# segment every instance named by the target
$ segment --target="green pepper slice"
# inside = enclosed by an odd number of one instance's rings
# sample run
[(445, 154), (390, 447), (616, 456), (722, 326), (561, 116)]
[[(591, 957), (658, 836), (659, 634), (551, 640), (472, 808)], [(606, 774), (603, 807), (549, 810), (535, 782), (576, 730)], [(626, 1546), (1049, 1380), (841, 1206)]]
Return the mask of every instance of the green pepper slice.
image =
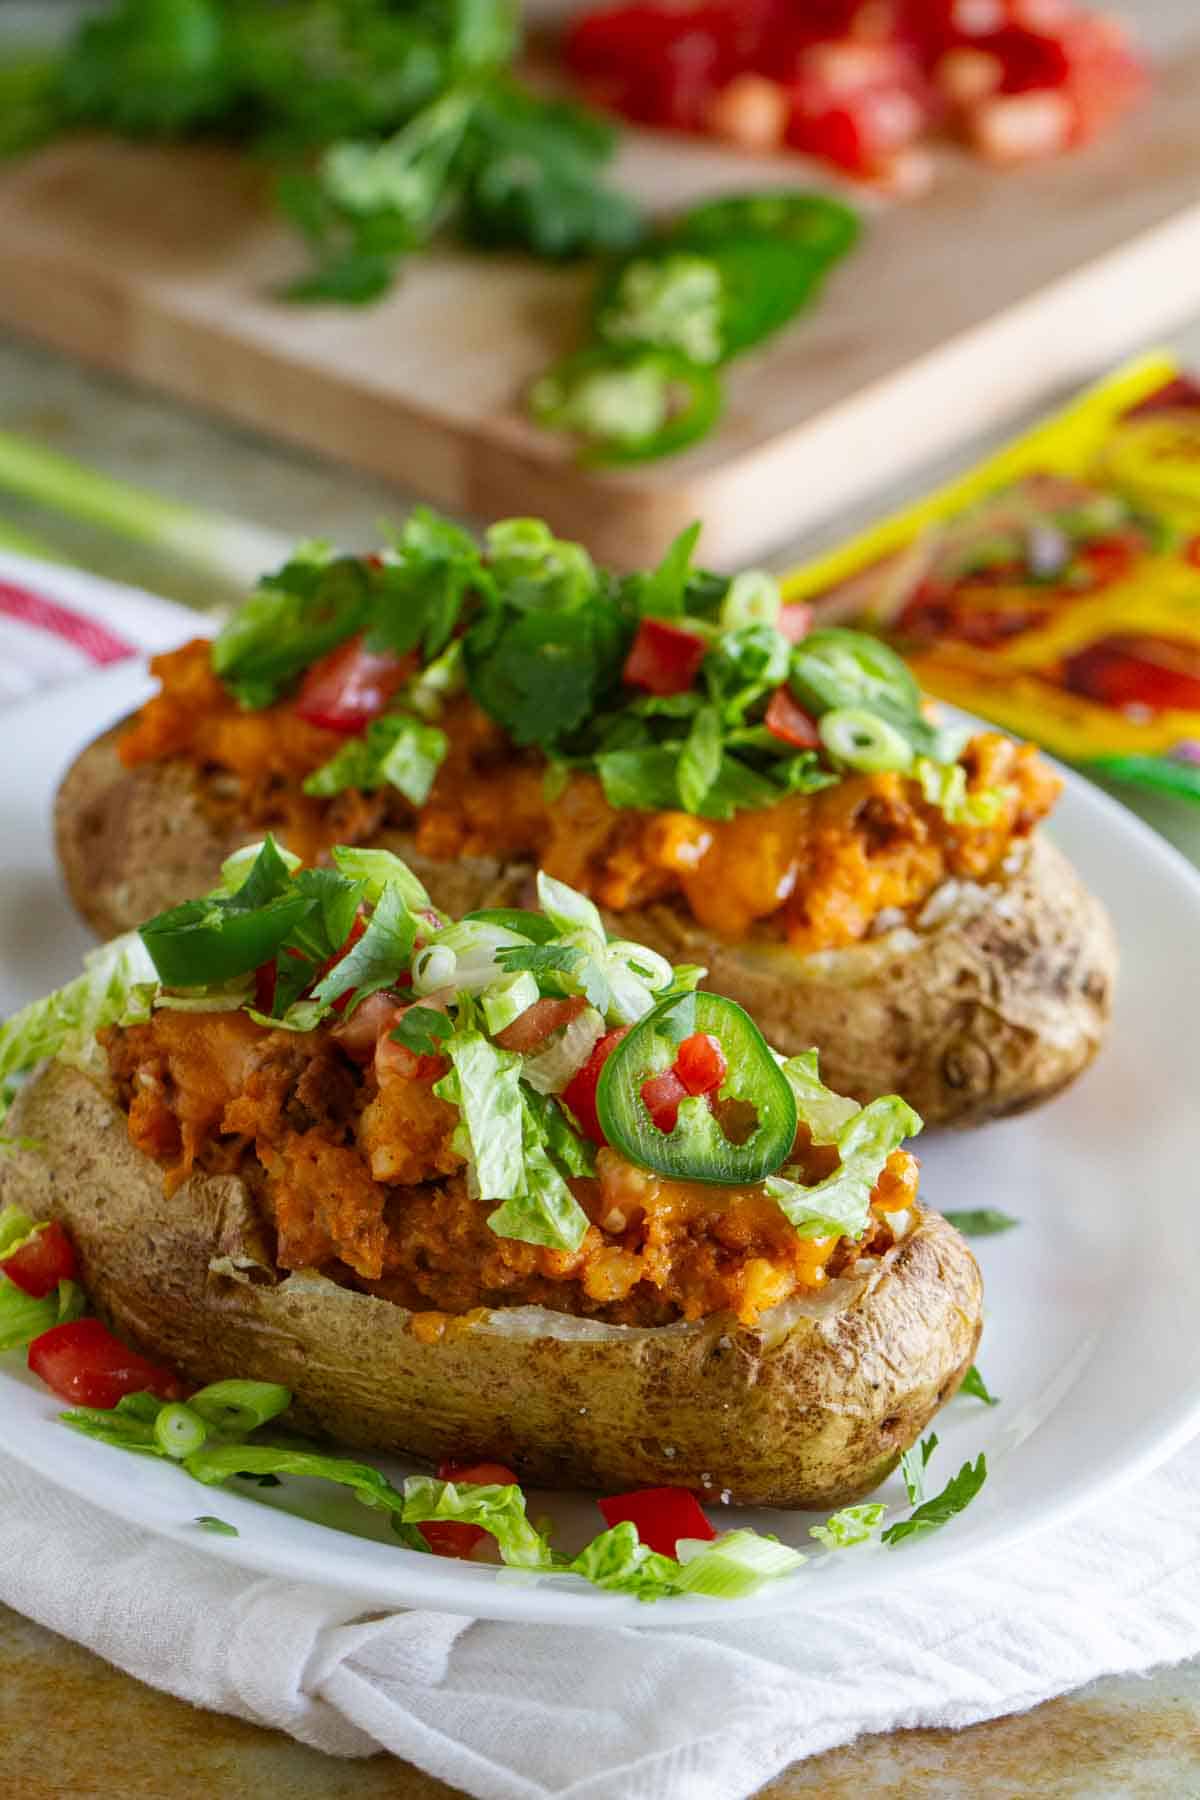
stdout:
[[(670, 239), (636, 251), (612, 265), (598, 284), (593, 304), (593, 321), (598, 338), (613, 344), (641, 343), (681, 351), (697, 325), (696, 310), (704, 303), (714, 307), (712, 352), (701, 359), (706, 363), (724, 363), (780, 329), (808, 302), (825, 267), (821, 260), (801, 254), (787, 240), (750, 235), (713, 240), (694, 251)], [(657, 267), (667, 275), (652, 304), (645, 306), (640, 277)], [(715, 276), (715, 299), (697, 291), (697, 273), (707, 265)], [(678, 312), (671, 304), (670, 269), (676, 269), (680, 295)]]
[(861, 228), (859, 216), (843, 203), (827, 195), (803, 190), (782, 188), (721, 197), (696, 206), (678, 217), (670, 233), (675, 242), (701, 248), (732, 237), (751, 235), (782, 239), (826, 267), (849, 251), (857, 241)]
[(799, 702), (817, 716), (836, 708), (885, 706), (906, 715), (918, 715), (921, 698), (919, 686), (905, 662), (887, 645), (875, 637), (848, 629), (829, 627), (812, 632), (797, 645), (792, 653), (789, 683)]
[[(604, 1063), (595, 1098), (599, 1121), (609, 1141), (635, 1164), (676, 1179), (726, 1186), (746, 1186), (759, 1182), (782, 1167), (792, 1150), (797, 1124), (796, 1099), (771, 1050), (749, 1015), (736, 1003), (709, 991), (666, 998), (633, 1027)], [(719, 1095), (753, 1109), (757, 1120), (751, 1133), (740, 1144), (729, 1138), (702, 1096), (681, 1100), (675, 1129), (665, 1134), (654, 1125), (641, 1093), (644, 1081), (672, 1066), (680, 1040), (695, 1030), (718, 1038), (729, 1067)]]
[(194, 988), (211, 986), (243, 976), (272, 960), (301, 921), (317, 907), (319, 901), (303, 892), (295, 891), (280, 896), (253, 910), (241, 909), (211, 898), (186, 902), (157, 916), (140, 928), (140, 934), (162, 983), (168, 987)]
[(646, 461), (678, 452), (704, 436), (715, 424), (723, 409), (723, 391), (717, 372), (671, 352), (638, 345), (626, 346), (603, 344), (573, 353), (537, 380), (529, 394), (532, 416), (543, 425), (572, 432), (586, 441), (581, 460), (593, 464), (619, 464)]

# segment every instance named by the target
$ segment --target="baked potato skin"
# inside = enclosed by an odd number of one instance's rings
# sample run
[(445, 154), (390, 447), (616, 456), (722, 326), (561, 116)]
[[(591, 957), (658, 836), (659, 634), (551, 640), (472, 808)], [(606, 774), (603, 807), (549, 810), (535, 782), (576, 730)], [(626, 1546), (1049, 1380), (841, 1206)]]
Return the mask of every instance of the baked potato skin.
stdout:
[(345, 1290), (315, 1275), (277, 1279), (242, 1182), (237, 1177), (195, 1177), (168, 1200), (160, 1169), (129, 1144), (124, 1117), (101, 1087), (80, 1072), (52, 1063), (23, 1090), (12, 1109), (12, 1130), (37, 1139), (43, 1150), (17, 1153), (0, 1166), (0, 1200), (15, 1199), (37, 1216), (60, 1218), (74, 1236), (86, 1285), (99, 1312), (135, 1347), (173, 1363), (195, 1384), (236, 1376), (279, 1381), (295, 1393), (294, 1422), (353, 1447), (425, 1457), (499, 1457), (536, 1485), (616, 1490), (668, 1483), (726, 1495), (732, 1503), (823, 1509), (847, 1504), (877, 1487), (972, 1364), (981, 1328), (982, 1282), (970, 1249), (939, 1214), (923, 1213), (910, 1236), (880, 1261), (874, 1276), (853, 1285), (841, 1310), (799, 1319), (775, 1342), (722, 1316), (698, 1325), (651, 1330), (575, 1324), (539, 1310), (477, 1315), (428, 1343), (408, 1329), (411, 1314), (390, 1303)]
[[(893, 934), (862, 946), (804, 957), (765, 943), (722, 945), (678, 908), (662, 903), (608, 920), (618, 933), (648, 944), (677, 961), (703, 962), (710, 970), (708, 985), (745, 1005), (770, 1041), (788, 1055), (818, 1045), (823, 1077), (831, 1086), (864, 1102), (882, 1093), (901, 1093), (930, 1125), (973, 1125), (1036, 1105), (1072, 1082), (1100, 1049), (1110, 1020), (1117, 967), (1116, 941), (1106, 912), (1049, 840), (1037, 834), (997, 890), (998, 904), (954, 911), (939, 925), (918, 934)], [(57, 795), (55, 826), (60, 861), (74, 905), (101, 936), (112, 936), (211, 886), (224, 857), (261, 833), (216, 825), (196, 772), (180, 761), (125, 769), (116, 753), (119, 726), (81, 753)], [(443, 908), (455, 916), (481, 906), (529, 903), (531, 866), (473, 857), (440, 864), (416, 852), (408, 834), (386, 831), (375, 841), (405, 857)]]

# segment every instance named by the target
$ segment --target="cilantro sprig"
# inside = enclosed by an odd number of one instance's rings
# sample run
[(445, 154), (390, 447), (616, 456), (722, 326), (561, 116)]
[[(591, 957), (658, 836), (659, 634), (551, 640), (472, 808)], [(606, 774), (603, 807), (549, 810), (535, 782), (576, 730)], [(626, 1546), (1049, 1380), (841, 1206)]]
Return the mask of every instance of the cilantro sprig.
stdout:
[(616, 140), (613, 126), (571, 105), (525, 91), (509, 75), (519, 47), (517, 8), (508, 0), (461, 0), (438, 7), (422, 0), (248, 0), (113, 0), (106, 10), (83, 21), (60, 53), (23, 66), (0, 136), (3, 147), (15, 151), (85, 125), (137, 138), (225, 138), (273, 159), (279, 168), (278, 201), (312, 248), (314, 267), (287, 290), (294, 300), (364, 303), (386, 292), (401, 261), (451, 222), (471, 244), (518, 249), (551, 260), (628, 248), (641, 233), (638, 208), (603, 179)]

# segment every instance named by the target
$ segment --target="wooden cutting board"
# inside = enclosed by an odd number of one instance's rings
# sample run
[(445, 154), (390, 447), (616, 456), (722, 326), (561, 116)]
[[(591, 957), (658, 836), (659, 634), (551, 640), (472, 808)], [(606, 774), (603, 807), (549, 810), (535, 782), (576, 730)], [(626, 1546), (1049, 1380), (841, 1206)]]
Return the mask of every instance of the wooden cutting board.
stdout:
[[(874, 207), (863, 247), (835, 274), (820, 305), (771, 345), (730, 372), (728, 413), (718, 433), (681, 458), (607, 474), (580, 471), (562, 442), (524, 419), (520, 400), (527, 382), (579, 338), (589, 273), (445, 250), (415, 258), (394, 296), (367, 310), (289, 308), (270, 295), (304, 264), (304, 249), (272, 213), (260, 171), (222, 151), (158, 149), (105, 140), (61, 143), (0, 172), (0, 322), (178, 397), (388, 477), (456, 510), (481, 517), (539, 513), (613, 562), (649, 561), (692, 518), (705, 519), (704, 555), (718, 564), (751, 558), (875, 485), (1157, 336), (1200, 307), (1200, 39), (1161, 65), (1153, 100), (1110, 137), (1074, 156), (1009, 174), (946, 150), (934, 193), (920, 203)], [(619, 177), (654, 206), (807, 174), (798, 159), (758, 162), (681, 139), (636, 134), (622, 154)]]

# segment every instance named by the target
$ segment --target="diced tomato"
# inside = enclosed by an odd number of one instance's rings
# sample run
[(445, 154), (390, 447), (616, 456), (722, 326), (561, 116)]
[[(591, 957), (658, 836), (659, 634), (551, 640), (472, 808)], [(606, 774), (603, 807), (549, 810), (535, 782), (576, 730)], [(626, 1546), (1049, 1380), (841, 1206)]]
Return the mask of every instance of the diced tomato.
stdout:
[(166, 1401), (181, 1398), (185, 1389), (173, 1371), (146, 1359), (123, 1344), (96, 1318), (86, 1318), (55, 1326), (32, 1341), (28, 1353), (28, 1365), (60, 1398), (77, 1405), (111, 1410), (126, 1395), (147, 1391)]
[(596, 1092), (604, 1065), (612, 1051), (630, 1029), (627, 1025), (608, 1032), (598, 1040), (588, 1059), (576, 1073), (562, 1094), (562, 1098), (589, 1139), (600, 1145), (608, 1143), (596, 1111)]
[(624, 666), (623, 677), (626, 684), (662, 696), (686, 692), (691, 688), (707, 652), (707, 644), (704, 638), (692, 631), (661, 618), (647, 617), (642, 619)]
[(587, 1002), (581, 995), (567, 998), (542, 998), (532, 1004), (509, 1025), (496, 1035), (495, 1042), (505, 1049), (522, 1054), (531, 1052), (553, 1033), (569, 1023), (585, 1009)]
[(674, 1557), (680, 1539), (714, 1540), (718, 1534), (693, 1494), (687, 1490), (660, 1486), (597, 1500), (598, 1508), (610, 1528), (627, 1521), (635, 1524), (640, 1542), (662, 1555)]
[(679, 1048), (673, 1070), (690, 1095), (707, 1094), (719, 1088), (727, 1073), (729, 1064), (719, 1041), (714, 1035), (697, 1032), (684, 1039)]
[(768, 706), (764, 719), (765, 726), (778, 740), (800, 749), (815, 749), (821, 744), (817, 725), (811, 715), (799, 704), (786, 686), (781, 686), (775, 692)]
[(1200, 568), (1200, 536), (1195, 536), (1188, 541), (1184, 552), (1185, 560), (1194, 567)]
[(44, 1298), (54, 1290), (60, 1280), (73, 1279), (77, 1273), (77, 1263), (73, 1246), (63, 1226), (57, 1221), (51, 1221), (35, 1230), (26, 1242), (14, 1249), (0, 1261), (0, 1271), (25, 1293), (36, 1299)]
[(255, 973), (255, 1010), (269, 1017), (274, 1004), (277, 981), (277, 969), (275, 961), (260, 964)]
[(485, 1486), (491, 1485), (508, 1486), (517, 1484), (517, 1477), (511, 1469), (496, 1462), (461, 1463), (454, 1460), (444, 1460), (436, 1467), (436, 1475), (439, 1480), (462, 1484)]
[[(479, 1526), (453, 1521), (432, 1521), (421, 1524), (418, 1528), (435, 1554), (467, 1560), (488, 1534)], [(438, 1465), (436, 1473), (438, 1479), (459, 1484), (508, 1486), (516, 1484), (516, 1474), (504, 1465), (487, 1462), (464, 1465), (447, 1459)]]
[(482, 1528), (468, 1523), (441, 1520), (423, 1522), (417, 1528), (428, 1544), (433, 1553), (440, 1556), (465, 1560), (470, 1558), (474, 1550), (489, 1535)]
[(414, 668), (412, 656), (401, 657), (389, 652), (374, 652), (366, 650), (361, 634), (332, 650), (312, 666), (305, 677), (296, 702), (296, 710), (307, 722), (327, 729), (347, 733), (360, 732), (382, 712)]
[[(377, 1046), (395, 1026), (406, 1009), (393, 995), (385, 991), (380, 991), (370, 996), (357, 1007), (351, 1016), (334, 1027), (333, 1034), (346, 1053), (356, 1060), (365, 1063), (375, 1055)], [(396, 1050), (403, 1050), (403, 1046), (395, 1045)]]
[(677, 1123), (679, 1106), (682, 1100), (688, 1097), (688, 1089), (672, 1067), (645, 1080), (641, 1088), (641, 1097), (656, 1128), (666, 1134), (673, 1131)]
[[(344, 942), (320, 967), (314, 976), (310, 986), (310, 991), (315, 988), (337, 965), (364, 934), (366, 929), (366, 921), (360, 912), (355, 917), (349, 932)], [(355, 994), (351, 988), (332, 1002), (333, 1011), (343, 1013)]]
[(790, 603), (782, 606), (776, 624), (776, 629), (792, 644), (798, 643), (807, 636), (812, 627), (813, 614), (812, 607), (803, 603)]

